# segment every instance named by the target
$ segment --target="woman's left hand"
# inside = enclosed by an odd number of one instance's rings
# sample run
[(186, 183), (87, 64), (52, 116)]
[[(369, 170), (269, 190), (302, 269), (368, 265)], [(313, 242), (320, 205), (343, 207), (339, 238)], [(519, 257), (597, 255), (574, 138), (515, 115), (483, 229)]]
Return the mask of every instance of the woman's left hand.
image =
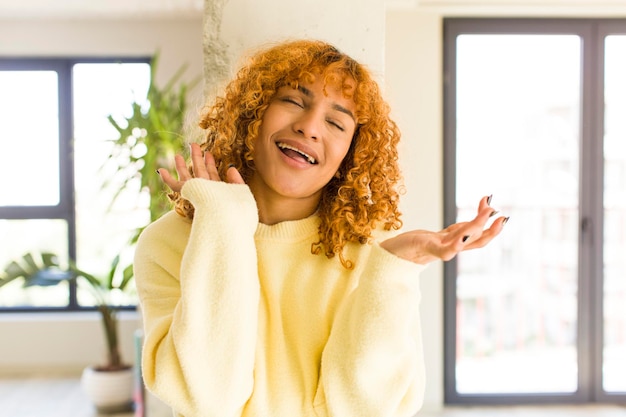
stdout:
[(484, 197), (480, 201), (476, 217), (472, 221), (456, 223), (438, 232), (434, 232), (422, 230), (417, 230), (406, 232), (382, 242), (381, 247), (402, 258), (418, 264), (426, 264), (436, 260), (446, 261), (452, 259), (461, 251), (484, 247), (500, 233), (509, 217), (498, 217), (489, 228), (485, 229), (486, 222), (498, 212), (489, 205), (490, 197)]

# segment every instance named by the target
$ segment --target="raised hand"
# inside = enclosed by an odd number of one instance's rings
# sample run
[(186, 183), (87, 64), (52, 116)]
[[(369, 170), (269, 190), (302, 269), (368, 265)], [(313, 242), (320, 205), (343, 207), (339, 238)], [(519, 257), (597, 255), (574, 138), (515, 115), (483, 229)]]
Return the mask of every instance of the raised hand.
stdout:
[[(191, 154), (191, 159), (193, 170), (193, 177), (189, 172), (184, 158), (180, 155), (175, 155), (175, 166), (178, 176), (178, 181), (165, 169), (161, 168), (157, 170), (163, 181), (173, 192), (180, 192), (185, 182), (192, 178), (202, 178), (214, 181), (223, 181), (220, 177), (212, 154), (208, 151), (203, 153), (198, 144), (194, 143), (190, 144)], [(225, 181), (229, 183), (235, 183), (242, 184), (245, 182), (235, 167), (229, 167), (227, 171)]]
[(418, 264), (426, 264), (436, 260), (450, 260), (462, 251), (472, 249), (484, 247), (501, 232), (509, 217), (498, 217), (488, 229), (484, 228), (489, 219), (497, 213), (489, 204), (491, 197), (483, 197), (480, 201), (476, 217), (472, 221), (456, 223), (438, 232), (434, 232), (422, 230), (417, 230), (406, 232), (382, 242), (381, 247), (402, 258)]

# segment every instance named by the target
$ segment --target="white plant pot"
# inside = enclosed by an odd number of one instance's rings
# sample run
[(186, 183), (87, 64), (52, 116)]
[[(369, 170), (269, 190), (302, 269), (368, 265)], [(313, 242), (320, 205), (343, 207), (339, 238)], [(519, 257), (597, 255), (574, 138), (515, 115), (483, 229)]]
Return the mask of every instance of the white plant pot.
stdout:
[(132, 368), (114, 371), (104, 371), (98, 370), (93, 367), (88, 367), (83, 370), (81, 381), (81, 386), (99, 413), (113, 413), (127, 411), (132, 411), (133, 407), (134, 372)]

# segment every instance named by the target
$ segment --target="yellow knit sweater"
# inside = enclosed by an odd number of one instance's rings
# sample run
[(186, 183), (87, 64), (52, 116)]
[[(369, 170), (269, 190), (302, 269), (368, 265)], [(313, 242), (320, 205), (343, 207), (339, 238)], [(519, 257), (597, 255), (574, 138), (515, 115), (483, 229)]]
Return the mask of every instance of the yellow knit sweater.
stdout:
[(172, 211), (148, 227), (139, 239), (135, 259), (135, 273), (143, 314), (145, 339), (142, 361), (143, 374), (147, 388), (172, 407), (176, 415), (188, 417), (360, 417), (413, 416), (423, 404), (424, 370), (419, 310), (419, 275), (423, 267), (398, 258), (375, 244), (349, 244), (345, 250), (346, 257), (356, 263), (353, 270), (344, 269), (338, 259), (311, 254), (311, 244), (317, 240), (318, 216), (269, 226), (259, 223), (255, 202), (248, 186), (193, 179), (184, 184), (182, 195), (196, 207), (193, 223)]

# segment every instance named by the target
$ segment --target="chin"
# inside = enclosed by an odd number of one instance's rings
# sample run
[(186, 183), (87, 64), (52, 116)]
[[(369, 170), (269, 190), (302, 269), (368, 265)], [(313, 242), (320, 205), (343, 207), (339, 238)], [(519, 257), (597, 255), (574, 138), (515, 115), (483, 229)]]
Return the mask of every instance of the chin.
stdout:
[(275, 187), (273, 187), (276, 193), (284, 197), (298, 199), (315, 197), (319, 197), (321, 195), (321, 191), (323, 187), (317, 187), (303, 188), (302, 182), (295, 183), (291, 182), (287, 184), (279, 184)]

